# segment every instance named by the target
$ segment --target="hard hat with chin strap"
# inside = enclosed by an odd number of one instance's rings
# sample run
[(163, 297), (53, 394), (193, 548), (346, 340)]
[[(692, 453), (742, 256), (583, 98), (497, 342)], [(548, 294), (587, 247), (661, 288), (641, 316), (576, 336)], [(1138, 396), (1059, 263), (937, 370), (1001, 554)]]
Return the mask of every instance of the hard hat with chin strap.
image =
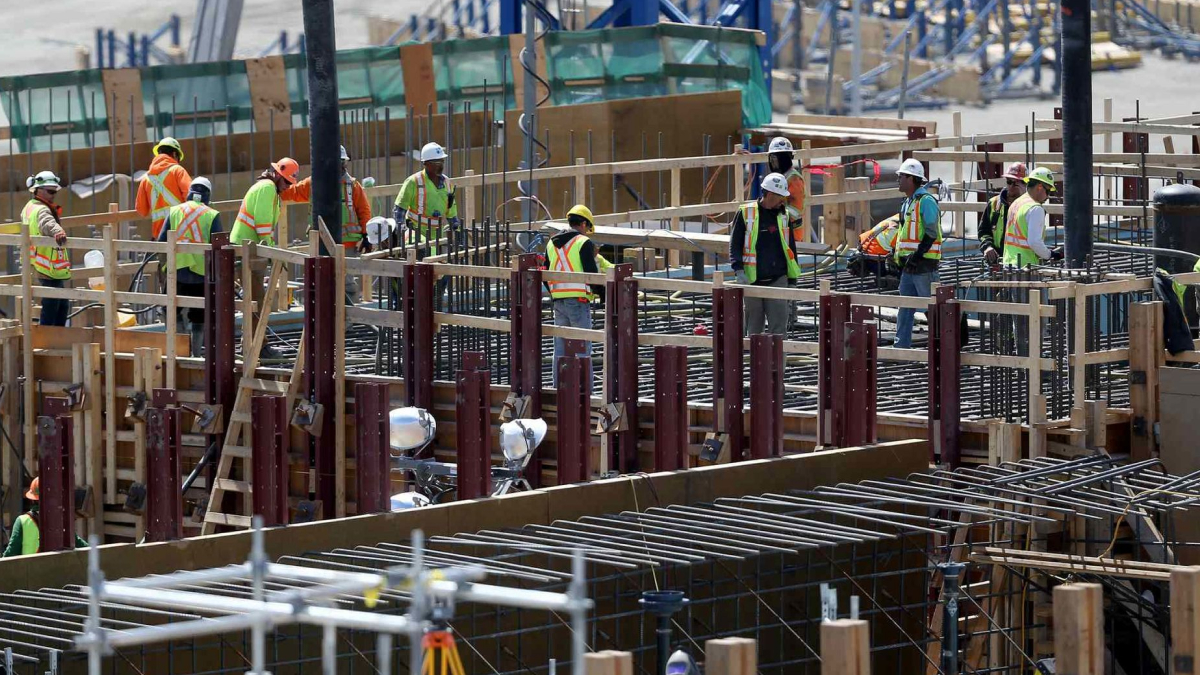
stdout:
[(421, 152), (421, 161), (424, 162), (440, 160), (444, 160), (447, 156), (444, 148), (434, 141), (423, 145)]
[(794, 150), (793, 146), (789, 139), (785, 137), (776, 137), (771, 140), (768, 147), (768, 153), (785, 152), (793, 152)]
[(783, 175), (776, 173), (771, 173), (764, 177), (761, 183), (761, 188), (765, 191), (770, 192), (785, 197), (789, 197), (789, 192), (787, 182)]
[(923, 181), (926, 180), (926, 176), (924, 166), (918, 160), (909, 158), (903, 161), (896, 175), (907, 175), (915, 177)]

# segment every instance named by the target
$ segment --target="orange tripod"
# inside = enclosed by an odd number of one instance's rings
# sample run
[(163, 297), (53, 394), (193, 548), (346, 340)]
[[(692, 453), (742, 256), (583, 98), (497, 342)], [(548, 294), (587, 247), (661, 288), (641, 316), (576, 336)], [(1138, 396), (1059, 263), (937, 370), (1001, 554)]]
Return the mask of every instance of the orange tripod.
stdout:
[(464, 668), (454, 639), (451, 633), (445, 630), (435, 630), (425, 634), (422, 641), (423, 659), (421, 675), (465, 675)]

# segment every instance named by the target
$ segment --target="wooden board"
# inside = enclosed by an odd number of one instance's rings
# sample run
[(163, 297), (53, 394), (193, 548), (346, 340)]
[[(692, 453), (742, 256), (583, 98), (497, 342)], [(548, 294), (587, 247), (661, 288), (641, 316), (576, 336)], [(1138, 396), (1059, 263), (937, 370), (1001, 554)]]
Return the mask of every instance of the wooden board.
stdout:
[(437, 100), (432, 49), (432, 43), (421, 43), (400, 47), (400, 58), (403, 68), (403, 77), (405, 104), (423, 115), (431, 104), (436, 108)]
[[(1185, 475), (1200, 469), (1200, 460), (1195, 451), (1195, 412), (1200, 409), (1200, 370), (1165, 367), (1159, 370), (1160, 414), (1160, 457), (1169, 472), (1178, 475)], [(1200, 515), (1189, 510), (1171, 514), (1174, 538), (1183, 541), (1195, 541), (1200, 538)], [(1186, 565), (1200, 565), (1200, 551), (1190, 545), (1176, 548), (1179, 563)]]
[(102, 70), (105, 105), (108, 117), (110, 138), (113, 145), (126, 144), (130, 142), (147, 142), (147, 136), (140, 73), (138, 69)]
[(255, 128), (260, 131), (291, 129), (291, 108), (283, 57), (277, 55), (260, 58), (248, 59), (245, 62), (251, 97)]

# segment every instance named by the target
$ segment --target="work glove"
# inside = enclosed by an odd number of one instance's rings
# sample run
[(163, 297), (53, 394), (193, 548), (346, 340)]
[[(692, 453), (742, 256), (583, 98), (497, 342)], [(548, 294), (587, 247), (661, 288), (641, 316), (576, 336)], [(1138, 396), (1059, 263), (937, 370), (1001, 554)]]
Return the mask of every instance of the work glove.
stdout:
[(1065, 256), (1064, 251), (1062, 247), (1058, 247), (1051, 250), (1051, 260), (1063, 260)]
[(452, 231), (457, 231), (461, 226), (461, 220), (457, 217), (451, 217), (448, 222), (449, 226)]
[(990, 265), (996, 264), (1000, 258), (999, 252), (993, 247), (988, 246), (984, 251), (984, 255), (986, 262)]
[(739, 269), (735, 271), (736, 282), (739, 284), (746, 285), (750, 283), (744, 269)]

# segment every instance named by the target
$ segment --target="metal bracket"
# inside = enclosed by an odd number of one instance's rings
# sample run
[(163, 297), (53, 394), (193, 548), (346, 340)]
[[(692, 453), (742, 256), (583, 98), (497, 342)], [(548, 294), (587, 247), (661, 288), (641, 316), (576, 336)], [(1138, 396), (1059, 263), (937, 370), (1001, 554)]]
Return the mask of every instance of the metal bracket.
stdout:
[(47, 397), (44, 402), (43, 407), (43, 414), (47, 416), (54, 417), (68, 414), (71, 411), (69, 403), (69, 399), (62, 397)]
[(64, 388), (64, 393), (68, 401), (68, 406), (71, 411), (78, 411), (83, 409), (87, 396), (84, 385), (81, 381), (80, 383), (74, 383)]
[(518, 419), (525, 419), (531, 403), (531, 397), (527, 395), (521, 396), (511, 391), (505, 400), (502, 404), (499, 417), (501, 422), (508, 422)]
[(314, 436), (319, 437), (322, 431), (323, 411), (323, 405), (306, 401), (298, 401), (293, 411), (290, 424)]
[(164, 408), (178, 405), (178, 392), (174, 389), (157, 388), (153, 390), (151, 399), (153, 407), (158, 408)]
[(710, 432), (706, 434), (705, 439), (699, 450), (698, 458), (702, 464), (722, 464), (731, 462), (728, 438), (728, 434), (724, 433)]
[(297, 524), (311, 522), (320, 520), (323, 509), (322, 501), (318, 500), (303, 500), (298, 503), (294, 517), (290, 521), (291, 524)]
[(126, 494), (126, 499), (123, 508), (126, 512), (137, 514), (143, 514), (147, 497), (147, 493), (146, 486), (135, 482), (130, 485)]
[(192, 429), (192, 433), (201, 434), (220, 434), (224, 432), (223, 414), (223, 407), (219, 404), (199, 404), (194, 408), (181, 404), (181, 408), (195, 415)]
[(599, 410), (593, 411), (591, 416), (595, 423), (595, 433), (600, 434), (614, 433), (627, 430), (629, 427), (624, 403), (609, 403)]
[(1129, 372), (1129, 384), (1145, 385), (1147, 380), (1146, 370), (1135, 370), (1131, 369)]
[(144, 421), (144, 412), (147, 404), (148, 398), (145, 392), (141, 391), (137, 391), (128, 397), (125, 418), (128, 420)]
[(92, 496), (93, 492), (93, 487), (89, 485), (85, 486), (78, 486), (74, 488), (75, 493), (74, 498), (77, 516), (83, 518), (91, 518), (94, 512)]

